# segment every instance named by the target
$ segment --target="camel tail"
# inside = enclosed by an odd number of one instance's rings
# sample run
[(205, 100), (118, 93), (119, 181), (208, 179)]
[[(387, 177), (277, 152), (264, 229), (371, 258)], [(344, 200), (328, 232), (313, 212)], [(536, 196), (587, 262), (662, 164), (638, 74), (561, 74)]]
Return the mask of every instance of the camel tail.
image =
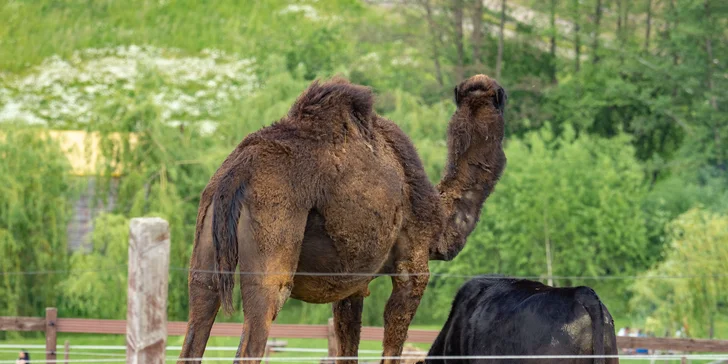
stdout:
[(232, 297), (234, 286), (234, 275), (238, 261), (238, 249), (237, 226), (245, 192), (245, 184), (240, 180), (240, 174), (230, 169), (221, 179), (213, 198), (214, 203), (213, 220), (213, 243), (215, 251), (215, 277), (224, 312), (229, 315), (234, 312)]
[(581, 287), (577, 292), (577, 299), (582, 305), (590, 316), (592, 328), (592, 339), (593, 355), (603, 357), (595, 357), (593, 361), (594, 364), (604, 364), (606, 360), (603, 356), (605, 355), (604, 334), (604, 322), (605, 320), (601, 302), (593, 289), (586, 287)]
[(352, 120), (362, 127), (368, 127), (368, 120), (373, 113), (374, 96), (371, 89), (361, 85), (353, 84), (341, 77), (335, 77), (330, 80), (322, 83), (318, 80), (314, 81), (299, 97), (289, 111), (288, 118), (299, 119), (317, 119), (323, 122), (334, 122), (341, 114), (349, 114)]

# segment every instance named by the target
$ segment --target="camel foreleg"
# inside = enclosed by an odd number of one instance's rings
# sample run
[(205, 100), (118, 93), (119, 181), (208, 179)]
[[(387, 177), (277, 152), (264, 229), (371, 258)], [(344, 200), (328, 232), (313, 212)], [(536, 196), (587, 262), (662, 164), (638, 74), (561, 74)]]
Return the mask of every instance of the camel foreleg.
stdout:
[[(393, 290), (385, 308), (384, 317), (384, 331), (383, 357), (396, 357), (401, 356), (409, 327), (418, 307), (430, 277), (424, 273), (428, 273), (427, 259), (416, 264), (410, 261), (396, 263), (396, 271), (397, 275), (392, 278), (393, 284)], [(400, 360), (386, 359), (381, 362), (387, 364), (400, 362)], [(414, 272), (418, 274), (407, 275)]]

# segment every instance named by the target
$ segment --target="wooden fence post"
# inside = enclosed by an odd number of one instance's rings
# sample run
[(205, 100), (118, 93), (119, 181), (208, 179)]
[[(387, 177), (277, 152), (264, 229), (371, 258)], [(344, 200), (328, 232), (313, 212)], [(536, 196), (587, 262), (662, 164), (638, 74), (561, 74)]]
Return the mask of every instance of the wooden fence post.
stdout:
[(45, 323), (46, 354), (46, 361), (52, 360), (56, 360), (57, 331), (57, 327), (56, 323), (57, 319), (57, 308), (46, 308)]
[(69, 340), (66, 340), (64, 346), (64, 360), (65, 364), (69, 364), (70, 349), (70, 345)]
[[(328, 357), (333, 358), (337, 356), (337, 350), (338, 346), (335, 328), (334, 323), (334, 319), (329, 317), (327, 326), (328, 340)], [(335, 360), (330, 360), (325, 363), (335, 363)]]
[(168, 275), (170, 251), (169, 223), (161, 218), (151, 217), (149, 218), (133, 218), (130, 223), (128, 255), (128, 280), (126, 346), (127, 364), (164, 364), (167, 333), (167, 321)]

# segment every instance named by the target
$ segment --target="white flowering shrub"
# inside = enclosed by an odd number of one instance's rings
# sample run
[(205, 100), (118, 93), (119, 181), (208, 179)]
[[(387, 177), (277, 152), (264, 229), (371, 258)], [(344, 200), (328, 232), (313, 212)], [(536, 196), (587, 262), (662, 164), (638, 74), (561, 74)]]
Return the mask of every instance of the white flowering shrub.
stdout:
[(258, 83), (253, 71), (254, 60), (226, 54), (218, 50), (205, 50), (195, 56), (185, 55), (180, 50), (133, 46), (85, 50), (76, 52), (67, 60), (55, 55), (23, 74), (0, 74), (0, 121), (19, 121), (31, 124), (40, 124), (55, 128), (82, 128), (93, 122), (113, 123), (119, 108), (134, 107), (135, 94), (142, 92), (149, 94), (161, 123), (172, 125), (183, 123), (202, 127), (203, 131), (212, 131), (220, 115), (220, 109), (249, 95)]

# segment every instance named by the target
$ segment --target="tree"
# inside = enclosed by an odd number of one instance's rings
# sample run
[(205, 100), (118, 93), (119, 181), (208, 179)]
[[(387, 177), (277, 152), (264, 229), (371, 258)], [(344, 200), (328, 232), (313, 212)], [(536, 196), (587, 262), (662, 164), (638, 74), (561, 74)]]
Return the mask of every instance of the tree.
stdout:
[(575, 62), (575, 72), (579, 72), (580, 68), (581, 49), (580, 30), (580, 0), (573, 0), (573, 9), (572, 9), (574, 20), (573, 18), (574, 30), (573, 34), (574, 38)]
[(437, 81), (440, 87), (444, 86), (443, 78), (440, 61), (440, 49), (441, 35), (438, 27), (434, 19), (432, 6), (430, 0), (420, 0), (419, 2), (425, 11), (425, 17), (427, 21), (430, 38), (430, 46), (432, 53), (432, 58), (434, 65)]
[[(445, 265), (432, 265), (435, 272), (455, 274), (490, 274), (495, 273), (541, 277), (548, 276), (549, 264), (548, 253), (552, 256), (551, 270), (555, 276), (588, 276), (632, 274), (646, 268), (651, 261), (646, 254), (648, 241), (641, 204), (646, 191), (641, 165), (634, 157), (628, 138), (622, 135), (612, 139), (593, 137), (582, 134), (577, 137), (569, 126), (560, 136), (555, 136), (549, 126), (538, 131), (529, 133), (521, 140), (510, 140), (505, 150), (509, 164), (502, 180), (484, 208), (483, 216), (460, 257)], [(583, 281), (568, 279), (553, 279), (556, 285), (587, 284), (596, 288), (613, 312), (623, 312), (623, 294), (626, 284), (618, 281)], [(433, 277), (437, 292), (441, 295), (459, 281)]]
[[(55, 287), (63, 277), (61, 272), (68, 269), (66, 228), (71, 216), (70, 203), (81, 184), (70, 177), (70, 165), (59, 145), (43, 129), (28, 127), (20, 128), (16, 125), (4, 125), (0, 133), (0, 183), (0, 235), (0, 266), (3, 273), (0, 278), (0, 315), (17, 316), (42, 316), (47, 303), (55, 302), (59, 292)], [(18, 274), (18, 272), (37, 272), (30, 274)]]
[(473, 51), (473, 59), (476, 66), (480, 66), (481, 62), (481, 51), (483, 47), (482, 41), (483, 27), (483, 4), (482, 0), (476, 0), (473, 5), (472, 12), (472, 27), (473, 27), (471, 39)]
[(506, 19), (506, 0), (501, 0), (500, 23), (499, 27), (498, 40), (498, 50), (496, 64), (496, 78), (499, 79), (501, 78), (502, 65), (503, 61), (504, 34), (504, 30)]
[(652, 0), (647, 0), (647, 14), (646, 18), (645, 37), (644, 53), (648, 53), (649, 52), (650, 40), (651, 26), (652, 18)]
[(556, 39), (558, 31), (556, 27), (557, 0), (551, 0), (550, 5), (550, 49), (550, 63), (551, 61), (550, 73), (551, 83), (556, 85), (557, 81), (557, 61), (556, 50), (557, 48)]
[(593, 63), (596, 64), (599, 60), (599, 46), (600, 28), (600, 24), (602, 16), (602, 0), (596, 0), (596, 5), (594, 19), (594, 28), (592, 54)]
[(464, 7), (464, 0), (453, 0), (453, 19), (454, 39), (457, 51), (457, 62), (455, 72), (456, 80), (462, 80), (464, 76), (465, 57), (464, 44), (463, 19)]
[(689, 337), (713, 337), (715, 324), (718, 315), (728, 313), (728, 279), (725, 262), (728, 261), (728, 217), (696, 207), (679, 216), (668, 225), (667, 232), (670, 242), (664, 252), (664, 260), (642, 275), (631, 288), (635, 295), (631, 302), (634, 311), (642, 314), (653, 330), (672, 332), (683, 325), (687, 325), (687, 332)]
[[(60, 309), (68, 316), (92, 317), (102, 319), (116, 319), (125, 316), (127, 304), (126, 294), (127, 290), (127, 275), (129, 219), (121, 215), (103, 214), (94, 219), (95, 228), (91, 234), (92, 252), (76, 252), (71, 257), (71, 264), (73, 271), (60, 283), (58, 288), (61, 293), (62, 298), (59, 302)], [(174, 288), (169, 291), (178, 291)]]

